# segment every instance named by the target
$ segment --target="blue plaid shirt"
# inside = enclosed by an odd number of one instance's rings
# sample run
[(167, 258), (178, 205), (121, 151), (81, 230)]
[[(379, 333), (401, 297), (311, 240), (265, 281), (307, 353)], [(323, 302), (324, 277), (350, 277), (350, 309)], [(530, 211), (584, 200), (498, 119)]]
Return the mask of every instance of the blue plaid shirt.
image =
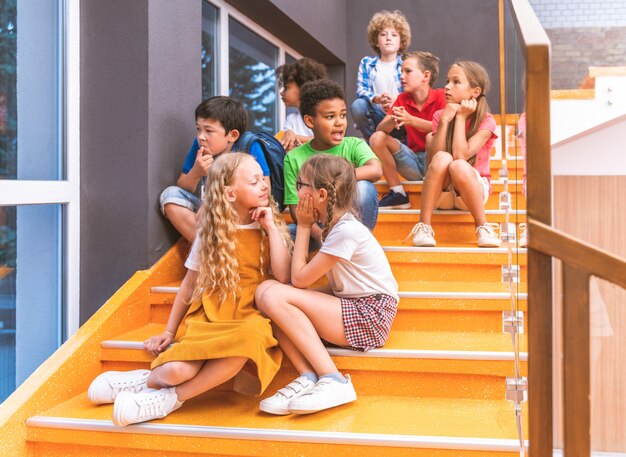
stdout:
[[(379, 57), (377, 56), (365, 56), (361, 61), (359, 65), (357, 84), (357, 97), (363, 97), (367, 98), (371, 101), (377, 94), (373, 90), (374, 81), (377, 73), (376, 67)], [(398, 55), (396, 63), (396, 84), (400, 94), (402, 91), (402, 86), (400, 81), (402, 60), (401, 56)]]

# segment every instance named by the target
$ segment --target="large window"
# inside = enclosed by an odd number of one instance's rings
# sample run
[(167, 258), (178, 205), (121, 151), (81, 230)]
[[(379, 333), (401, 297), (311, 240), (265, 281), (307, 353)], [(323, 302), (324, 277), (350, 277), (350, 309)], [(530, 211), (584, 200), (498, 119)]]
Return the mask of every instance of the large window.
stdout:
[(204, 98), (219, 94), (231, 96), (241, 101), (247, 109), (249, 118), (248, 129), (274, 133), (284, 124), (285, 108), (277, 96), (275, 72), (276, 68), (287, 61), (299, 58), (299, 54), (227, 4), (220, 0), (203, 0), (202, 43), (202, 94)]
[(25, 0), (6, 0), (0, 3), (0, 402), (4, 399), (46, 359), (78, 325), (78, 176), (79, 163), (69, 150), (77, 151), (78, 91), (78, 39), (78, 0), (66, 0), (55, 2), (33, 2)]

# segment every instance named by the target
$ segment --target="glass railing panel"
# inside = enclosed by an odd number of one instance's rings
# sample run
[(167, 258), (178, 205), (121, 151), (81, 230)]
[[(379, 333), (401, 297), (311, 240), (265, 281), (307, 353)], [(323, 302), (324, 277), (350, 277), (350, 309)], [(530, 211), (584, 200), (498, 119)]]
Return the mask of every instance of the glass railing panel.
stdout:
[[(525, 56), (522, 45), (519, 41), (511, 11), (507, 1), (505, 5), (504, 18), (504, 112), (500, 117), (499, 143), (501, 167), (498, 178), (499, 186), (499, 208), (503, 213), (503, 221), (500, 225), (500, 232), (507, 255), (506, 264), (502, 266), (502, 278), (504, 286), (510, 291), (510, 308), (503, 313), (503, 331), (509, 334), (511, 339), (511, 349), (514, 354), (514, 364), (511, 374), (507, 379), (507, 399), (511, 401), (511, 414), (515, 416), (520, 446), (520, 455), (526, 455), (525, 443), (528, 439), (527, 420), (525, 414), (527, 407), (527, 380), (525, 367), (527, 310), (526, 289), (526, 250), (520, 243), (520, 237), (524, 231), (526, 218), (526, 209), (524, 161), (526, 151), (525, 96)], [(497, 87), (502, 87), (501, 80)]]

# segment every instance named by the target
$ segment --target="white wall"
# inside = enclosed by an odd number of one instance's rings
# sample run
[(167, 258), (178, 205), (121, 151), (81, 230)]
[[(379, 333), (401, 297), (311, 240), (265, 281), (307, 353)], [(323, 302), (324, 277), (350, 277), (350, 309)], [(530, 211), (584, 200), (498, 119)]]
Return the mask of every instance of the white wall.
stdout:
[(572, 137), (552, 145), (552, 175), (573, 175), (577, 176), (588, 175), (602, 176), (615, 175), (626, 175), (626, 114), (617, 118), (582, 132)]
[(626, 77), (597, 77), (595, 83), (595, 98), (590, 100), (570, 99), (559, 99), (551, 101), (551, 141), (553, 146), (573, 136), (626, 114)]

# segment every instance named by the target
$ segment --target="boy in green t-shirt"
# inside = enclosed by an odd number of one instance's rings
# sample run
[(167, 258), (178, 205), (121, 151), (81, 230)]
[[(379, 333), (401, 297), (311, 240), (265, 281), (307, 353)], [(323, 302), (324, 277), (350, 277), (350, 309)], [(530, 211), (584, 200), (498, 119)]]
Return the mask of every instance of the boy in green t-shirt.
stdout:
[[(364, 140), (357, 138), (344, 136), (347, 126), (347, 111), (343, 91), (337, 83), (327, 79), (323, 79), (305, 83), (301, 89), (300, 109), (304, 122), (313, 132), (313, 140), (294, 149), (287, 154), (284, 163), (285, 205), (289, 205), (290, 211), (295, 222), (295, 209), (299, 200), (295, 183), (302, 165), (311, 155), (323, 153), (339, 156), (344, 158), (354, 165), (357, 181), (357, 204), (363, 224), (373, 231), (378, 215), (378, 194), (374, 184), (382, 175), (382, 168), (379, 160)], [(312, 237), (319, 241), (321, 237), (321, 229), (315, 225), (312, 231)]]

